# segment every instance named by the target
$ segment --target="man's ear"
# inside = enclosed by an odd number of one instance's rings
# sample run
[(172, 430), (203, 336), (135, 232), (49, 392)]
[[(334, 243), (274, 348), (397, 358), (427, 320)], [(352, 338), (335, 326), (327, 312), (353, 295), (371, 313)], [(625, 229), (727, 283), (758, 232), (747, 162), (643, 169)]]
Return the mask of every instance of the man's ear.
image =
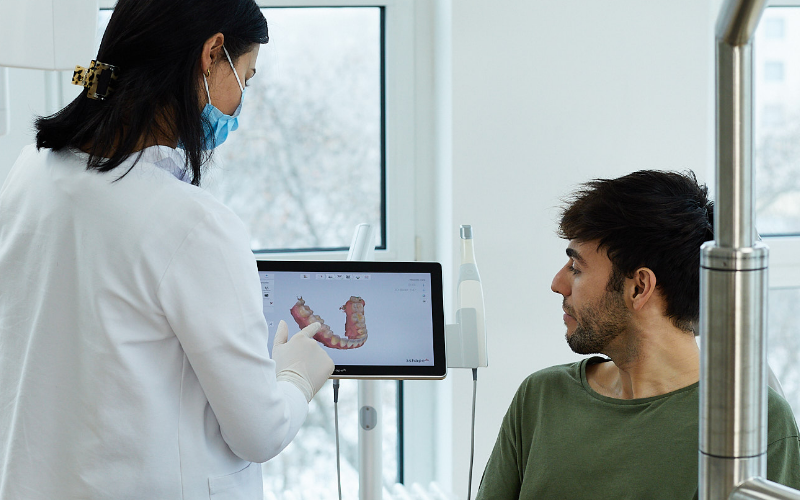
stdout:
[(632, 278), (627, 279), (626, 289), (627, 301), (634, 310), (641, 310), (649, 301), (655, 292), (657, 280), (654, 272), (645, 266), (634, 271)]

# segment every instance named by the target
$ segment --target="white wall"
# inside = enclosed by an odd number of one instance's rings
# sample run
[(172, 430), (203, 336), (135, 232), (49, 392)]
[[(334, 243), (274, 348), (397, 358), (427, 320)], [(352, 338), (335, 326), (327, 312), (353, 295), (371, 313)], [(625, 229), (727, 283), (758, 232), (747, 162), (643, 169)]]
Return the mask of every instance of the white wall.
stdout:
[[(528, 374), (551, 365), (576, 360), (563, 339), (561, 298), (549, 290), (552, 275), (565, 263), (565, 243), (554, 235), (560, 197), (569, 193), (577, 184), (595, 177), (614, 177), (639, 169), (694, 169), (702, 179), (713, 171), (713, 28), (716, 16), (710, 1), (690, 0), (529, 1), (505, 0), (452, 0), (452, 227), (465, 223), (473, 224), (477, 259), (485, 289), (490, 367), (479, 372), (474, 495), (504, 414), (517, 387)], [(451, 374), (453, 423), (452, 427), (453, 487), (459, 498), (466, 497), (471, 391), (471, 376), (464, 370)], [(456, 238), (452, 239), (451, 255), (438, 255), (441, 260), (457, 255)]]
[[(0, 186), (17, 157), (24, 146), (35, 142), (35, 135), (32, 120), (37, 116), (51, 113), (60, 108), (60, 104), (66, 104), (78, 94), (80, 88), (69, 84), (71, 73), (67, 72), (50, 72), (41, 70), (9, 68), (8, 73), (11, 123), (9, 134), (0, 136)], [(46, 78), (50, 78), (52, 94), (51, 102), (47, 102), (46, 95)]]
[(35, 140), (32, 132), (31, 113), (44, 113), (44, 80), (43, 71), (9, 68), (8, 73), (10, 104), (9, 112), (11, 117), (10, 129), (7, 135), (0, 136), (0, 185), (2, 183), (22, 148)]

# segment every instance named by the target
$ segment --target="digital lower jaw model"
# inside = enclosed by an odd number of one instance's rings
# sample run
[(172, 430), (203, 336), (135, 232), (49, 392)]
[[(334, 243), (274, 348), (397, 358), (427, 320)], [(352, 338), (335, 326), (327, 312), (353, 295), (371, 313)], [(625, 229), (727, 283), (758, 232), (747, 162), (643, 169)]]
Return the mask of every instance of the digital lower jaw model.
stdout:
[(353, 349), (362, 346), (367, 340), (367, 331), (365, 322), (364, 309), (365, 301), (360, 297), (352, 296), (340, 309), (346, 313), (345, 330), (345, 337), (341, 337), (333, 333), (330, 328), (321, 317), (313, 313), (312, 309), (306, 305), (302, 297), (298, 297), (296, 304), (290, 310), (292, 316), (300, 328), (304, 328), (310, 324), (317, 322), (321, 323), (321, 328), (313, 337), (318, 341), (329, 348), (340, 349)]

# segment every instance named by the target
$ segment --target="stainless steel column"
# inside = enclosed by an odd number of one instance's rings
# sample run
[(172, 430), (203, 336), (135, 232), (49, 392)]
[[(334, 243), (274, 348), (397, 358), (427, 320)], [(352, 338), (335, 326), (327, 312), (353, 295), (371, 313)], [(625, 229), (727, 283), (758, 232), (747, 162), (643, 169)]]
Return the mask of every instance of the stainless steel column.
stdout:
[(729, 499), (734, 500), (769, 500), (773, 499), (790, 500), (800, 500), (800, 492), (779, 484), (774, 483), (760, 478), (756, 478), (745, 483), (736, 489)]
[(699, 499), (704, 500), (727, 499), (736, 487), (748, 479), (766, 475), (766, 387), (765, 334), (768, 249), (755, 243), (753, 204), (752, 95), (752, 37), (767, 0), (727, 0), (723, 6), (716, 31), (717, 136), (715, 226), (715, 240), (703, 246), (701, 258), (701, 291), (700, 330), (702, 337), (700, 397), (700, 428)]
[(383, 431), (382, 420), (382, 408), (380, 387), (383, 381), (377, 380), (358, 380), (358, 426), (358, 440), (359, 500), (381, 500), (383, 491), (382, 444)]
[(766, 427), (767, 423), (766, 404), (765, 322), (767, 277), (766, 273), (767, 249), (762, 246), (739, 249), (721, 248), (710, 242), (703, 246), (701, 261), (701, 332), (702, 336), (700, 404), (700, 500), (727, 499), (736, 486), (753, 477), (766, 477)]

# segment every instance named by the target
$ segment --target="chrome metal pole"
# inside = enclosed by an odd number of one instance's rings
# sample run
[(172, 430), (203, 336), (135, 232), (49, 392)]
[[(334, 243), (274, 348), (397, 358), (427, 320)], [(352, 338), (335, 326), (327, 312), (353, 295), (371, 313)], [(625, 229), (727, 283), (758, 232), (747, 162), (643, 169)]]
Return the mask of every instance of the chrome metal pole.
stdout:
[[(382, 416), (382, 410), (380, 388), (382, 381), (374, 380), (358, 380), (358, 460), (359, 482), (359, 500), (381, 500), (383, 491), (382, 478), (382, 446), (383, 428), (381, 424)], [(347, 260), (356, 261), (374, 260), (374, 227), (369, 224), (360, 224), (355, 228)]]
[(800, 492), (779, 484), (765, 480), (761, 478), (757, 478), (748, 481), (737, 488), (730, 497), (731, 500), (768, 500), (772, 499), (795, 500), (800, 500)]
[(752, 86), (752, 37), (767, 0), (727, 0), (723, 6), (717, 26), (716, 40), (717, 132), (715, 226), (715, 241), (704, 244), (701, 254), (701, 282), (700, 329), (702, 340), (700, 387), (699, 500), (726, 500), (736, 488), (750, 478), (766, 476), (766, 378), (765, 345), (768, 248), (756, 243), (753, 210)]
[(377, 380), (358, 380), (358, 404), (359, 410), (358, 421), (359, 429), (358, 433), (359, 471), (359, 500), (381, 500), (383, 491), (382, 474), (382, 446), (383, 428), (381, 424), (382, 418), (382, 411), (380, 385), (383, 381)]
[(699, 483), (700, 500), (716, 500), (727, 499), (736, 486), (753, 477), (766, 477), (766, 428), (767, 420), (765, 344), (764, 340), (767, 278), (766, 269), (768, 252), (765, 246), (737, 249), (719, 247), (710, 242), (703, 246), (701, 260), (701, 336), (702, 334), (700, 400), (700, 444)]

